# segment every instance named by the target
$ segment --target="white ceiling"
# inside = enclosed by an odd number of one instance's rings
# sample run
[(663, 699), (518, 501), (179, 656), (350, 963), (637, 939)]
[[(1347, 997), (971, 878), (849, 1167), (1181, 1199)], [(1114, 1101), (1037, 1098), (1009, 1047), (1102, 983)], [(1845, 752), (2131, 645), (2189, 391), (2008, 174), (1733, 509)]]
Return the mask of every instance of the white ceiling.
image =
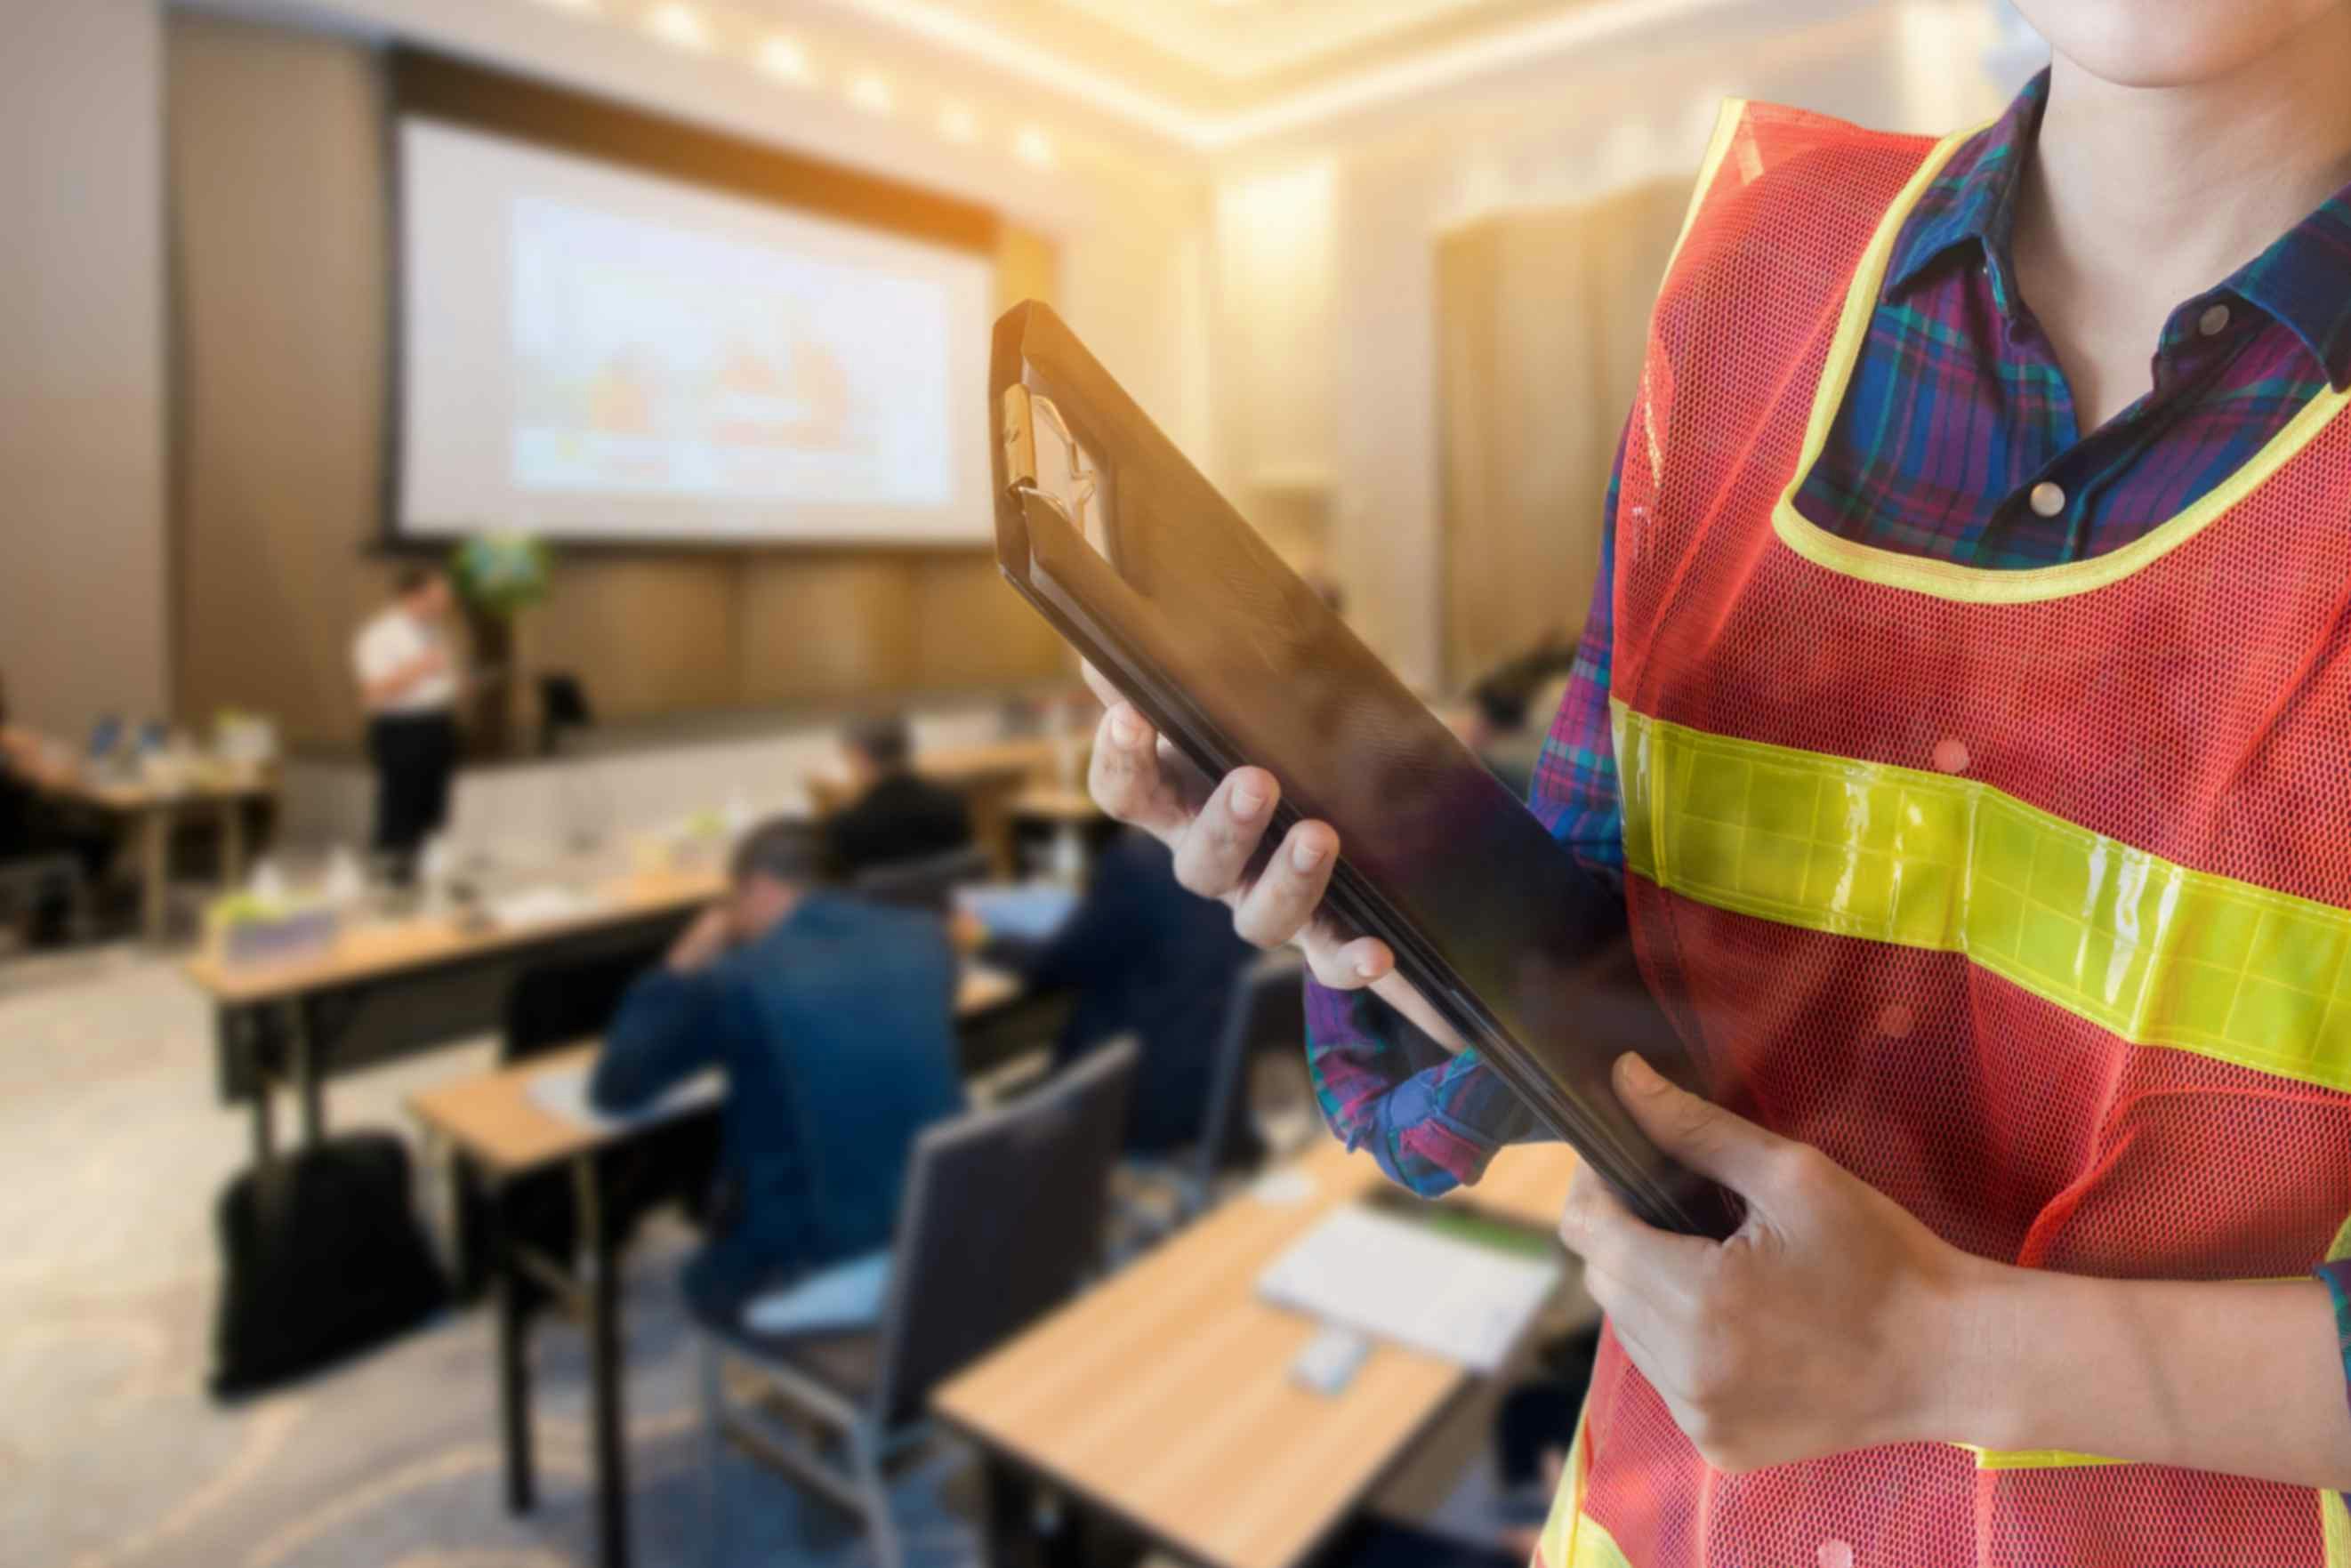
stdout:
[(1074, 17), (1101, 24), (1143, 44), (1168, 62), (1227, 82), (1258, 80), (1278, 73), (1313, 69), (1372, 49), (1425, 44), (1439, 37), (1463, 37), (1484, 26), (1541, 12), (1571, 10), (1585, 0), (958, 0), (1002, 28), (1021, 30), (1043, 41), (1068, 37)]
[[(1071, 98), (1196, 151), (1217, 151), (1551, 57), (1712, 25), (1767, 10), (1784, 15), (1789, 23), (1869, 5), (1873, 0), (819, 0), (814, 7), (889, 30)], [(778, 23), (810, 15), (811, 0), (737, 0), (761, 6)]]

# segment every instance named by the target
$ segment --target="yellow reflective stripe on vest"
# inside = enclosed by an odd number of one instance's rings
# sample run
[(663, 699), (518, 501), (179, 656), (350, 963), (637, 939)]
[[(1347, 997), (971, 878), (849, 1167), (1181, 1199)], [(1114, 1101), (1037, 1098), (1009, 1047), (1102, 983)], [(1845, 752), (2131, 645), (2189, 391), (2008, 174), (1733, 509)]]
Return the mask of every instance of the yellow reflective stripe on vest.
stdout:
[(2068, 1469), (2126, 1465), (2130, 1461), (2056, 1449), (2020, 1450), (1990, 1449), (1969, 1444), (1956, 1444), (1974, 1454), (1978, 1470), (2001, 1470)]
[(1560, 1485), (1534, 1554), (1535, 1568), (1633, 1568), (1607, 1530), (1583, 1511), (1583, 1490), (1589, 1460), (1586, 1440), (1590, 1414), (1591, 1391), (1587, 1386), (1583, 1406), (1578, 1416)]
[(1965, 955), (1971, 962), (2134, 1043), (2179, 1048), (2271, 1074), (2351, 1091), (2351, 913), (2181, 866), (2068, 822), (1978, 781), (1712, 735), (1652, 718), (1612, 703), (1629, 868), (1667, 890), (1710, 905), (1807, 929)]

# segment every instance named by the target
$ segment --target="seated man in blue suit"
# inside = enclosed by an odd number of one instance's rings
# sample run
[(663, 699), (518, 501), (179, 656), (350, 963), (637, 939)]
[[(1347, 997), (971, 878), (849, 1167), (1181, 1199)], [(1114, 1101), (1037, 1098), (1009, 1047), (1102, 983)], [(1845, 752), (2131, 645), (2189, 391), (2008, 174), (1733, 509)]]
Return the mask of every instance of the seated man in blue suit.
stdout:
[(697, 1072), (716, 1066), (727, 1076), (720, 1166), (723, 1186), (708, 1242), (685, 1270), (686, 1293), (698, 1312), (731, 1323), (749, 1298), (799, 1273), (889, 1245), (911, 1146), (919, 1130), (963, 1109), (953, 1018), (958, 967), (943, 928), (929, 916), (862, 904), (834, 891), (820, 833), (805, 824), (776, 821), (753, 831), (735, 853), (730, 893), (680, 937), (663, 966), (636, 981), (614, 1019), (590, 1086), (593, 1103), (611, 1113), (640, 1108)]

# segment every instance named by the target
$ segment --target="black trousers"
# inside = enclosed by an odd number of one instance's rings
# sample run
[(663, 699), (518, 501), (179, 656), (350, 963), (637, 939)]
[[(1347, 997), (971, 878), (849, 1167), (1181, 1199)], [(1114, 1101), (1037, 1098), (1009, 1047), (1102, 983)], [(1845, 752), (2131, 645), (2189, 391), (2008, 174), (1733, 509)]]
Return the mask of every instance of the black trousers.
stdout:
[(453, 718), (445, 713), (380, 716), (370, 721), (369, 751), (376, 774), (377, 788), (374, 848), (406, 860), (446, 821), (451, 783), (457, 758), (457, 733)]

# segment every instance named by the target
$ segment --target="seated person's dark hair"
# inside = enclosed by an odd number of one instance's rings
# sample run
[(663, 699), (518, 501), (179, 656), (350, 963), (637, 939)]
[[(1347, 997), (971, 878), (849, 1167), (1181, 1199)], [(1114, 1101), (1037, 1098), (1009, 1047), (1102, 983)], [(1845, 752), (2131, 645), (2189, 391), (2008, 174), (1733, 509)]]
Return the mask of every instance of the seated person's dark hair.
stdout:
[(763, 876), (778, 882), (806, 886), (829, 885), (839, 880), (824, 833), (813, 823), (789, 819), (772, 819), (752, 829), (736, 846), (730, 862), (731, 880), (737, 885), (754, 876)]
[(1499, 732), (1515, 733), (1525, 726), (1534, 697), (1545, 683), (1573, 669), (1576, 649), (1560, 632), (1553, 631), (1536, 647), (1504, 663), (1484, 675), (1472, 690), (1471, 699), (1487, 723)]
[(399, 568), (394, 579), (395, 594), (401, 598), (408, 598), (442, 576), (441, 568), (431, 564), (411, 563)]
[(888, 715), (862, 718), (851, 725), (846, 733), (846, 744), (882, 772), (894, 772), (908, 766), (913, 749), (910, 729), (903, 716)]

